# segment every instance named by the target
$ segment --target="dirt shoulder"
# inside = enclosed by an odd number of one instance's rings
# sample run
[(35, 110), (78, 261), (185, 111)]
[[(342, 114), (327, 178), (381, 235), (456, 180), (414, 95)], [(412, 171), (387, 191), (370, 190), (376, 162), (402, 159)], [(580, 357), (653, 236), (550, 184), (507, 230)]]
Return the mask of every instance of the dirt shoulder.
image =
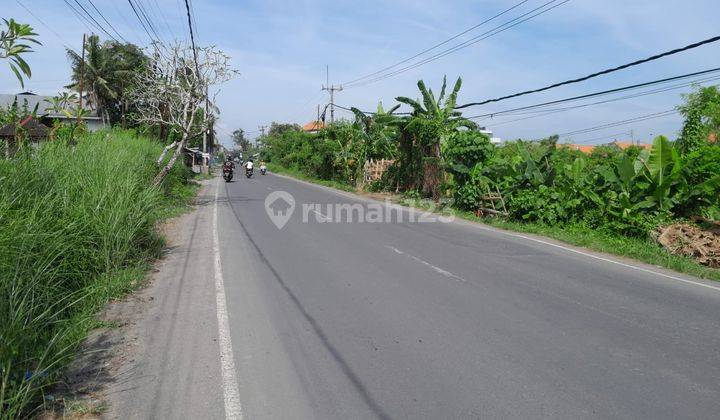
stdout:
[[(160, 228), (167, 242), (163, 257), (155, 263), (145, 286), (123, 299), (110, 302), (99, 318), (102, 327), (93, 331), (84, 342), (77, 358), (62, 377), (60, 383), (46, 399), (55, 402), (53, 410), (43, 414), (40, 418), (70, 418), (187, 417), (193, 410), (168, 415), (170, 408), (162, 402), (175, 399), (180, 386), (200, 381), (205, 389), (217, 376), (217, 352), (214, 295), (212, 285), (212, 265), (210, 248), (211, 228), (211, 206), (214, 181), (204, 179), (192, 211), (167, 221)], [(186, 404), (176, 404), (185, 409), (195, 398), (185, 398)], [(196, 354), (205, 355), (206, 360), (194, 359)]]

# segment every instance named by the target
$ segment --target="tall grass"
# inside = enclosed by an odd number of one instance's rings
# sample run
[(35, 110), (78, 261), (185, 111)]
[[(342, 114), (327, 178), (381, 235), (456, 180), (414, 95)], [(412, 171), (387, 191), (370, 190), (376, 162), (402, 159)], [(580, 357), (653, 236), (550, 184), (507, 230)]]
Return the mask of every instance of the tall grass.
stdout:
[(0, 162), (0, 418), (14, 418), (29, 414), (37, 405), (42, 389), (56, 378), (61, 368), (69, 361), (92, 324), (95, 312), (110, 298), (127, 290), (143, 277), (145, 264), (160, 250), (161, 240), (155, 231), (155, 225), (172, 200), (167, 191), (179, 192), (185, 176), (181, 167), (173, 171), (162, 189), (150, 187), (156, 169), (153, 160), (161, 153), (159, 144), (124, 131), (109, 131), (86, 136), (72, 146), (61, 142), (49, 143), (37, 150), (25, 150), (14, 159)]

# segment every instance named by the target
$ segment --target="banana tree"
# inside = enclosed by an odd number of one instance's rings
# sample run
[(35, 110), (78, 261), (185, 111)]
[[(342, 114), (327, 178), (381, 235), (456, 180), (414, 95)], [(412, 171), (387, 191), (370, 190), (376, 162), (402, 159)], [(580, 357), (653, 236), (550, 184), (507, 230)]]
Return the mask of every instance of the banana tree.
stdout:
[(458, 78), (450, 94), (446, 96), (447, 81), (445, 76), (443, 82), (439, 96), (436, 98), (432, 90), (427, 88), (423, 80), (419, 80), (417, 85), (422, 97), (422, 101), (404, 97), (397, 97), (396, 101), (410, 106), (413, 110), (410, 116), (405, 119), (404, 130), (401, 140), (409, 144), (403, 145), (402, 150), (412, 154), (419, 153), (419, 156), (406, 157), (409, 162), (418, 158), (422, 161), (423, 175), (423, 192), (432, 196), (433, 199), (438, 200), (440, 193), (439, 187), (443, 177), (441, 161), (441, 146), (452, 133), (461, 129), (477, 129), (477, 124), (463, 117), (461, 113), (455, 110), (458, 93), (462, 85), (462, 79)]
[(11, 71), (15, 74), (20, 83), (21, 87), (24, 87), (24, 80), (23, 76), (30, 78), (32, 75), (31, 69), (22, 56), (28, 53), (33, 52), (31, 43), (41, 45), (41, 43), (34, 37), (38, 36), (30, 25), (18, 23), (12, 19), (2, 19), (6, 28), (0, 30), (0, 59), (8, 59)]

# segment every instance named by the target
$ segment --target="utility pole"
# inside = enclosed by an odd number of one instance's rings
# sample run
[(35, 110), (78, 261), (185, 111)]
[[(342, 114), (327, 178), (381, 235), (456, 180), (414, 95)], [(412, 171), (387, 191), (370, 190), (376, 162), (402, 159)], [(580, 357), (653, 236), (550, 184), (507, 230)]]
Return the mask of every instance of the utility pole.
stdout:
[(203, 133), (203, 166), (202, 173), (208, 173), (207, 166), (208, 168), (209, 157), (206, 157), (208, 152), (207, 149), (207, 138), (209, 133), (210, 127), (210, 118), (209, 101), (208, 97), (209, 93), (209, 89), (206, 85), (205, 100), (205, 114), (204, 116), (206, 125), (207, 125)]
[(631, 138), (631, 144), (634, 145), (635, 145), (634, 131), (632, 128), (630, 132)]
[(332, 125), (334, 122), (334, 93), (337, 91), (342, 91), (343, 89), (342, 85), (338, 86), (332, 85), (329, 84), (329, 68), (326, 64), (326, 85), (323, 85), (321, 90), (329, 91), (330, 95), (330, 114), (331, 118), (330, 119)]
[(81, 118), (83, 103), (83, 91), (85, 63), (85, 56), (86, 34), (83, 34), (83, 39), (81, 55), (79, 86), (79, 105), (77, 119), (77, 125), (79, 126), (81, 123)]

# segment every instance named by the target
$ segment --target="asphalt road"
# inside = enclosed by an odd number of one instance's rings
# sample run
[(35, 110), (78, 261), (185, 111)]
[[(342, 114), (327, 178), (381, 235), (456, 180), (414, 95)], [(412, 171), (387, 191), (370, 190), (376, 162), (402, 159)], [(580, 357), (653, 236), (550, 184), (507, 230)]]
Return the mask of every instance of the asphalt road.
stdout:
[[(178, 326), (171, 344), (158, 343), (166, 353), (146, 357), (193, 361), (205, 365), (208, 373), (193, 386), (181, 381), (192, 362), (145, 373), (161, 379), (123, 400), (146, 399), (149, 409), (120, 410), (121, 416), (154, 417), (167, 414), (221, 417), (220, 399), (228, 412), (228, 365), (232, 368), (238, 413), (249, 419), (307, 419), (584, 418), (717, 418), (720, 412), (720, 298), (718, 285), (640, 264), (559, 245), (554, 241), (506, 233), (471, 223), (330, 223), (327, 204), (359, 204), (366, 210), (369, 203), (319, 187), (273, 175), (239, 178), (233, 183), (215, 182), (207, 196), (211, 200), (218, 187), (217, 216), (218, 240), (232, 358), (197, 343), (207, 335)], [(190, 246), (194, 278), (178, 282), (185, 288), (204, 289), (182, 300), (194, 303), (194, 323), (217, 335), (212, 281), (211, 246), (196, 239)], [(284, 227), (279, 230), (266, 213), (265, 198), (278, 189), (293, 195), (296, 209)], [(306, 211), (309, 221), (303, 222), (303, 203), (322, 203), (317, 213)], [(192, 392), (191, 387), (203, 387), (203, 393)], [(181, 313), (190, 309), (172, 306)], [(216, 372), (222, 364), (224, 376)]]

